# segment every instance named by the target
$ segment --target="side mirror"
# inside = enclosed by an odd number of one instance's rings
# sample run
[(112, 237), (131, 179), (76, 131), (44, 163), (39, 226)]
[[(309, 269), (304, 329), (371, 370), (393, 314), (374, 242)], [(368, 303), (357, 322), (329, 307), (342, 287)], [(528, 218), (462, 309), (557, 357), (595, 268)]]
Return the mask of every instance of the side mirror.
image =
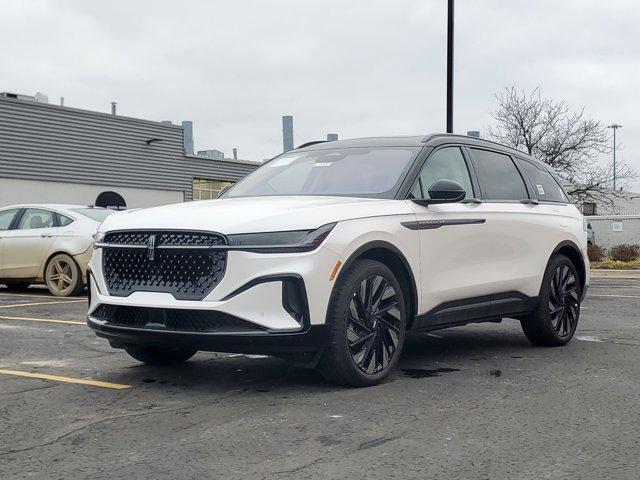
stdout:
[(462, 185), (455, 181), (447, 179), (439, 179), (434, 182), (428, 190), (430, 198), (426, 199), (413, 199), (414, 202), (420, 205), (426, 206), (434, 204), (453, 203), (461, 202), (466, 197), (466, 191)]

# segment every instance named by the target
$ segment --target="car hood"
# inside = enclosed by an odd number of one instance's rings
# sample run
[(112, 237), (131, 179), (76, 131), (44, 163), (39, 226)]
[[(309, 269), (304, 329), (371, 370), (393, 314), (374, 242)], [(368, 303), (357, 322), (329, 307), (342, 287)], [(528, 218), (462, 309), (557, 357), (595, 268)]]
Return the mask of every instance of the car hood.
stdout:
[(101, 232), (125, 229), (180, 229), (213, 231), (225, 234), (314, 229), (325, 224), (349, 219), (399, 214), (411, 214), (412, 211), (405, 201), (397, 200), (342, 197), (256, 197), (221, 199), (190, 202), (125, 212), (107, 217), (100, 227)]

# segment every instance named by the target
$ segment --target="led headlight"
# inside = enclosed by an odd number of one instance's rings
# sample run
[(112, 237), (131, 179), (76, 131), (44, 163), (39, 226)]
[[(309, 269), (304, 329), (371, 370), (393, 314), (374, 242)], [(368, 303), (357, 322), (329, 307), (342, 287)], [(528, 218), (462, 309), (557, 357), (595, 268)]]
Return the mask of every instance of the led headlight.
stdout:
[(324, 240), (335, 226), (337, 224), (333, 223), (324, 225), (314, 230), (302, 230), (275, 232), (239, 234), (229, 235), (228, 236), (230, 250), (240, 250), (267, 253), (284, 253), (305, 252), (315, 250)]

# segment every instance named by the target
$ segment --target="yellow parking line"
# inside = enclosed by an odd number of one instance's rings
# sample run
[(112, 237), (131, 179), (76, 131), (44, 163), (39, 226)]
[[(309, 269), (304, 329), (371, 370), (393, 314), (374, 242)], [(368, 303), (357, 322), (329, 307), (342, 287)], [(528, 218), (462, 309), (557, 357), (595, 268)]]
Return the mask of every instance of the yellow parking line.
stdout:
[(133, 386), (128, 385), (106, 382), (88, 379), (84, 379), (61, 376), (28, 372), (0, 369), (0, 374), (21, 377), (38, 379), (64, 383), (88, 385), (104, 388), (115, 389), (120, 390), (130, 388)]
[(64, 300), (44, 302), (37, 302), (20, 304), (0, 305), (0, 308), (12, 308), (25, 307), (45, 305), (51, 304), (74, 303), (79, 303), (81, 302), (86, 303), (86, 299), (81, 300)]
[(26, 317), (18, 317), (4, 316), (0, 316), (0, 320), (21, 321), (32, 321), (36, 322), (57, 323), (65, 324), (82, 325), (86, 325), (86, 322), (74, 321), (68, 320), (50, 319), (46, 319)]

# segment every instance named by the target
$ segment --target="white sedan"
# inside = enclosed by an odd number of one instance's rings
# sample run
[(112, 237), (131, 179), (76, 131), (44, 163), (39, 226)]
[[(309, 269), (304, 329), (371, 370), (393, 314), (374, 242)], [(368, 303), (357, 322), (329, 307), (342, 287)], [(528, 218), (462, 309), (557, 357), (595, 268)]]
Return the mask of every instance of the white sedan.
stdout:
[(32, 284), (45, 283), (52, 294), (56, 296), (67, 296), (76, 295), (83, 291), (86, 279), (87, 264), (92, 252), (93, 235), (102, 221), (115, 211), (97, 207), (76, 205), (44, 204), (42, 205), (19, 205), (0, 208), (0, 282), (12, 289), (23, 289)]

